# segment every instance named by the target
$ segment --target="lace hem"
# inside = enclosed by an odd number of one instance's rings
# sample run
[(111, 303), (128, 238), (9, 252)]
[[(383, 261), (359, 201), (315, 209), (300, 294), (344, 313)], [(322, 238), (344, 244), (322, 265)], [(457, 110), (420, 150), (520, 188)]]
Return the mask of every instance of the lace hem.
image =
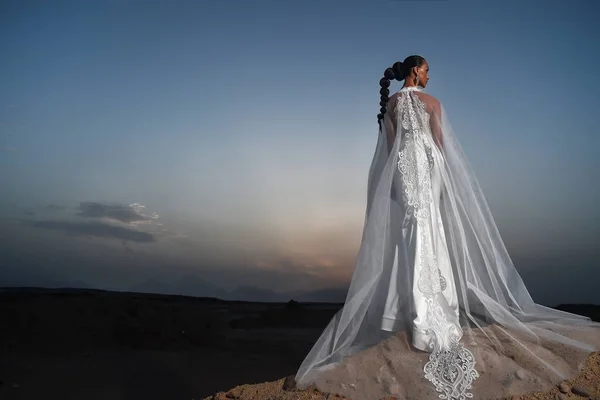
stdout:
[[(431, 175), (435, 166), (431, 148), (425, 136), (429, 122), (429, 115), (426, 111), (425, 104), (416, 96), (404, 94), (397, 103), (397, 115), (402, 115), (402, 127), (405, 133), (403, 138), (404, 142), (398, 154), (398, 169), (401, 174), (404, 189), (403, 195), (408, 214), (412, 216), (421, 227), (420, 232), (421, 237), (419, 273), (417, 287), (427, 300), (426, 323), (428, 327), (424, 337), (430, 336), (428, 348), (431, 353), (423, 371), (425, 376), (435, 387), (440, 399), (463, 400), (474, 397), (468, 390), (472, 388), (472, 383), (479, 375), (475, 368), (475, 361), (472, 353), (460, 343), (462, 332), (459, 326), (448, 319), (438, 298), (447, 287), (447, 282), (438, 267), (431, 232), (431, 205), (433, 198)], [(420, 90), (415, 87), (406, 87), (406, 92)]]

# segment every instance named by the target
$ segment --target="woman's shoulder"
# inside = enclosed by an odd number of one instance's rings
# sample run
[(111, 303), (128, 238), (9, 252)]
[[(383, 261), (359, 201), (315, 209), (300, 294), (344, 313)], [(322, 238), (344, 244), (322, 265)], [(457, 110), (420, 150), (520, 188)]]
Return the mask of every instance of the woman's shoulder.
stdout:
[(400, 95), (400, 92), (396, 92), (391, 95), (387, 103), (387, 108), (389, 112), (395, 112), (396, 106), (398, 102), (398, 99)]
[(427, 112), (432, 113), (430, 112), (434, 112), (439, 115), (441, 108), (441, 104), (439, 100), (434, 96), (427, 93), (421, 91), (417, 94), (420, 100), (425, 104)]
[(438, 106), (440, 105), (440, 101), (434, 96), (428, 93), (426, 93), (422, 91), (421, 91), (417, 94), (420, 98), (420, 99), (429, 105), (434, 105)]
[(389, 103), (397, 102), (399, 97), (401, 93), (402, 92), (398, 91), (390, 95), (389, 99)]

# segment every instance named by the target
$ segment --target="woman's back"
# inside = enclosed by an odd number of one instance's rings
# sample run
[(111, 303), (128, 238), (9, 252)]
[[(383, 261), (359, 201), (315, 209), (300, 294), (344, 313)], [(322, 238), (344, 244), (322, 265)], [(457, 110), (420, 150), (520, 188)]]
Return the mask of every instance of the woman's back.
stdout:
[(411, 109), (401, 107), (406, 97), (412, 97), (413, 100), (420, 103), (420, 107), (424, 112), (427, 118), (423, 127), (431, 136), (440, 149), (442, 148), (441, 131), (441, 105), (437, 98), (423, 91), (417, 87), (404, 87), (390, 97), (386, 108), (387, 112), (384, 118), (384, 122), (388, 143), (388, 149), (392, 148), (395, 139), (398, 132), (399, 122), (399, 118), (403, 118), (402, 114), (407, 112)]

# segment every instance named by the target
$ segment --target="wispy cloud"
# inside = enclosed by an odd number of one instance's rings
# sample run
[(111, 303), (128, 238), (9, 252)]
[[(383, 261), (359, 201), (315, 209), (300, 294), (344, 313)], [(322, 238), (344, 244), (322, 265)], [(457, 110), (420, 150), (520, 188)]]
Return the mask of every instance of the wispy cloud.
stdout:
[(97, 202), (82, 202), (79, 207), (80, 211), (77, 215), (82, 217), (91, 218), (107, 218), (126, 223), (131, 223), (154, 220), (158, 218), (158, 214), (147, 214), (143, 211), (145, 207), (136, 203), (128, 206), (104, 204)]
[(82, 202), (75, 209), (55, 204), (48, 204), (34, 212), (30, 210), (22, 210), (26, 215), (35, 218), (25, 221), (27, 225), (35, 228), (65, 232), (68, 236), (91, 237), (120, 240), (126, 248), (128, 242), (149, 243), (158, 241), (157, 235), (162, 234), (162, 224), (156, 221), (159, 216), (155, 213), (147, 213), (144, 206), (137, 203), (126, 206), (118, 204), (107, 204), (100, 202)]
[(154, 242), (155, 238), (153, 234), (134, 230), (119, 226), (115, 226), (98, 222), (82, 223), (66, 221), (34, 221), (29, 224), (37, 228), (62, 231), (69, 235), (119, 239), (120, 240), (138, 242)]

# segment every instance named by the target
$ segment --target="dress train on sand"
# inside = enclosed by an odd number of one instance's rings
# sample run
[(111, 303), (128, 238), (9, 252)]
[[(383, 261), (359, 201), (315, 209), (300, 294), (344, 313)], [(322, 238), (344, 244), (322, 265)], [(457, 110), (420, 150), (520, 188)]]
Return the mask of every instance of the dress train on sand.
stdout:
[(542, 306), (534, 302), (510, 258), (477, 181), (439, 102), (419, 88), (408, 87), (391, 96), (369, 173), (366, 214), (361, 245), (345, 304), (328, 325), (299, 368), (296, 378), (299, 388), (315, 385), (319, 389), (359, 400), (376, 400), (391, 395), (399, 399), (494, 399), (545, 390), (578, 373), (590, 352), (600, 349), (600, 325), (587, 318)]

